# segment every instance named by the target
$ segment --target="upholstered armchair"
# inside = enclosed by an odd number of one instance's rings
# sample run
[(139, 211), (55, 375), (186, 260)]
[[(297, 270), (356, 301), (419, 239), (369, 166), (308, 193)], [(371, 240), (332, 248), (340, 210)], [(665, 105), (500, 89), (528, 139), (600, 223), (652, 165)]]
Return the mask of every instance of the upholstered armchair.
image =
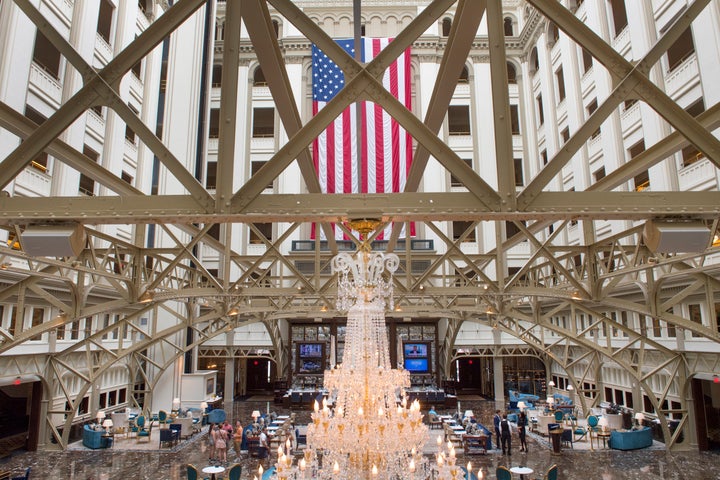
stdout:
[(199, 480), (199, 477), (200, 479), (198, 468), (191, 464), (187, 464), (187, 479), (190, 480)]
[(242, 470), (242, 466), (239, 464), (232, 464), (234, 465), (230, 466), (227, 472), (228, 477), (228, 480), (240, 480)]
[[(137, 435), (137, 441), (139, 442), (143, 441), (148, 442), (150, 441), (151, 432), (153, 423), (149, 422), (146, 422), (144, 416), (140, 416), (136, 419), (136, 424), (138, 429), (136, 433)], [(137, 422), (142, 417), (142, 424), (138, 423)]]

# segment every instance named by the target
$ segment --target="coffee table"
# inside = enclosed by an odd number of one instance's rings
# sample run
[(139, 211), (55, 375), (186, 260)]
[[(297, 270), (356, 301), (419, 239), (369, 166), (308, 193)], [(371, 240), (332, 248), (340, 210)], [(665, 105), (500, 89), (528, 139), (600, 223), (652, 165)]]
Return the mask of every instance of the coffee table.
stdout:
[(532, 474), (534, 470), (528, 467), (520, 466), (516, 466), (518, 467), (512, 467), (508, 470), (513, 473), (519, 475), (520, 480), (524, 480), (526, 475)]
[(202, 472), (205, 473), (211, 474), (211, 480), (216, 480), (216, 474), (225, 472), (225, 468), (221, 466), (207, 466), (202, 469)]

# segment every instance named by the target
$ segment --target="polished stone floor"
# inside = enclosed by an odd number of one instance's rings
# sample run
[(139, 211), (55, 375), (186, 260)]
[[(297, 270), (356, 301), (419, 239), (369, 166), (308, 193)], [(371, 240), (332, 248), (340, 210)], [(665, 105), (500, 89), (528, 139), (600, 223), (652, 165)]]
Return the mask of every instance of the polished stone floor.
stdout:
[[(606, 480), (635, 479), (686, 479), (701, 480), (720, 479), (720, 453), (694, 452), (669, 453), (663, 450), (643, 450), (626, 452), (610, 450), (564, 450), (560, 456), (552, 456), (546, 441), (533, 436), (529, 440), (529, 453), (519, 453), (517, 442), (513, 443), (512, 456), (503, 456), (499, 450), (493, 450), (485, 455), (459, 456), (458, 462), (464, 465), (470, 460), (474, 470), (481, 466), (485, 478), (495, 478), (495, 469), (498, 465), (531, 467), (535, 472), (530, 478), (539, 477), (553, 463), (559, 466), (559, 479)], [(198, 435), (173, 449), (159, 450), (157, 445), (151, 443), (145, 451), (124, 449), (122, 440), (111, 450), (17, 453), (11, 457), (0, 461), (0, 471), (9, 470), (15, 475), (21, 474), (26, 466), (32, 467), (31, 478), (81, 480), (125, 479), (158, 479), (177, 480), (186, 478), (186, 464), (191, 463), (201, 468), (209, 464), (204, 435)], [(225, 405), (231, 420), (239, 419), (244, 423), (249, 423), (252, 410), (273, 410), (279, 414), (290, 413), (286, 408), (253, 398)], [(471, 409), (482, 424), (490, 425), (495, 403), (490, 401), (461, 399), (461, 410)], [(258, 467), (258, 460), (242, 453), (237, 459), (243, 465), (242, 479), (252, 479)], [(295, 410), (299, 423), (308, 423), (310, 410)], [(231, 448), (227, 456), (231, 463), (237, 460)], [(269, 468), (272, 460), (267, 460), (264, 466)]]

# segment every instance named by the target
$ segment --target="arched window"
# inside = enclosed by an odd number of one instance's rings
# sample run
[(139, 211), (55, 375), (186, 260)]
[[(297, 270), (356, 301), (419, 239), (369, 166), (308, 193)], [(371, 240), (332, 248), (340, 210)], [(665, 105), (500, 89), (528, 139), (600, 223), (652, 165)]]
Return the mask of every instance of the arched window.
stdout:
[(275, 33), (276, 38), (280, 38), (280, 26), (278, 21), (276, 20), (272, 20), (273, 29)]
[(469, 74), (467, 66), (464, 66), (462, 70), (458, 79), (458, 83), (468, 84), (469, 80)]
[(450, 18), (444, 18), (442, 22), (442, 36), (445, 37), (449, 36), (451, 28), (451, 23), (452, 23)]
[(507, 36), (512, 36), (514, 35), (513, 22), (512, 18), (508, 17), (507, 17), (505, 18), (504, 19), (504, 35)]
[(530, 64), (530, 73), (532, 74), (536, 73), (539, 69), (539, 61), (537, 49), (538, 48), (534, 47), (533, 48), (531, 52), (529, 66)]
[(553, 46), (558, 42), (559, 38), (559, 31), (557, 27), (554, 23), (550, 23), (549, 27), (548, 28), (548, 43), (551, 48)]
[(218, 20), (215, 27), (215, 40), (218, 41), (223, 41), (224, 39), (224, 20)]
[(253, 86), (266, 86), (267, 84), (264, 74), (261, 68), (259, 66), (255, 69), (253, 79)]
[(517, 75), (515, 67), (512, 63), (508, 62), (507, 63), (507, 75), (508, 83), (511, 84), (516, 84), (517, 82)]

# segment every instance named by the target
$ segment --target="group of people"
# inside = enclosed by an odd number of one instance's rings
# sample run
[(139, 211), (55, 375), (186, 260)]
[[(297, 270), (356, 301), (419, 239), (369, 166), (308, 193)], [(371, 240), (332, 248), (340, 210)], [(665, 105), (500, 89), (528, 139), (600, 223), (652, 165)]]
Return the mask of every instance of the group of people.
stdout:
[[(496, 436), (496, 444), (497, 448), (501, 448), (503, 454), (511, 455), (511, 444), (512, 432), (514, 428), (511, 422), (509, 422), (507, 413), (501, 414), (501, 410), (496, 410), (493, 420), (494, 428)], [(526, 440), (526, 428), (528, 424), (527, 416), (523, 410), (518, 415), (517, 425), (519, 441), (520, 441), (520, 452), (528, 452)]]
[(233, 443), (233, 447), (235, 452), (236, 458), (240, 456), (243, 433), (243, 427), (240, 420), (236, 420), (234, 428), (227, 420), (220, 424), (210, 424), (208, 439), (209, 437), (208, 448), (210, 461), (215, 461), (223, 463), (227, 463), (227, 450), (231, 440)]

